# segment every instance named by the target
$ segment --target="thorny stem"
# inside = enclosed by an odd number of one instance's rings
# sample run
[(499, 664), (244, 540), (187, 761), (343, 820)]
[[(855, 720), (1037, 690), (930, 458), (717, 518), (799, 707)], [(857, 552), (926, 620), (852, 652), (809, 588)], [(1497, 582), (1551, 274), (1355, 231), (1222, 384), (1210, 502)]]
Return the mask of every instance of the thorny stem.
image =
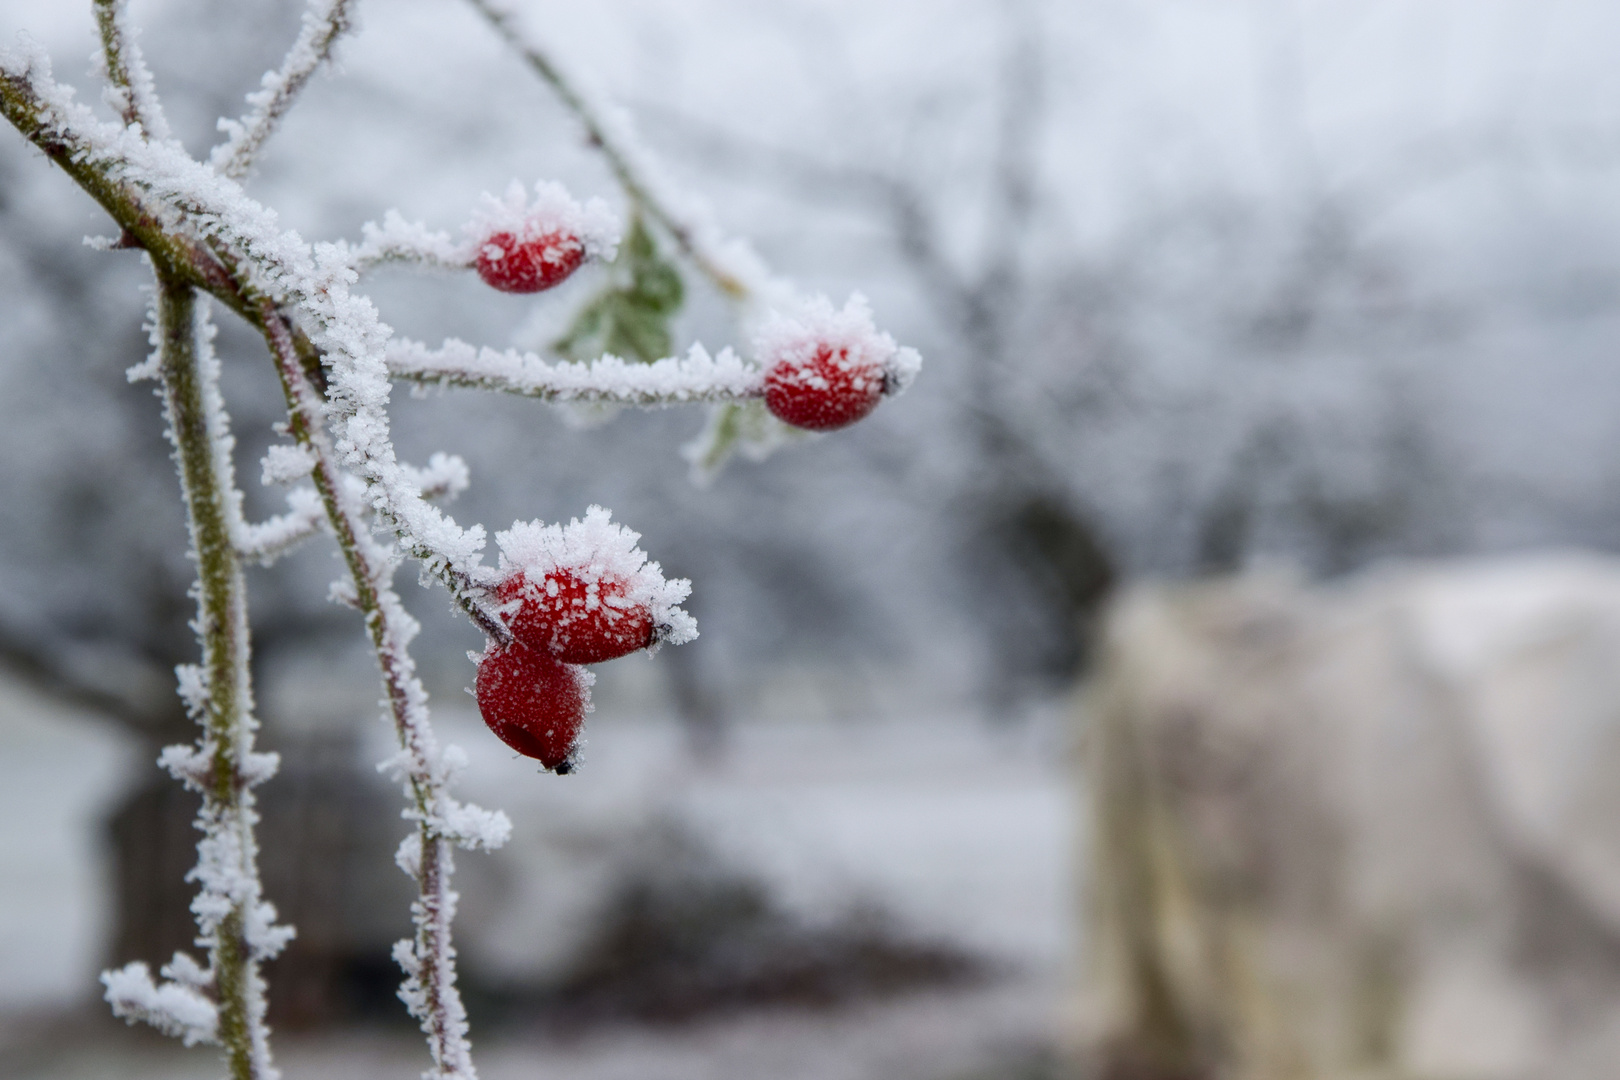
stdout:
[[(426, 697), (405, 646), (411, 631), (401, 624), (406, 617), (390, 584), (394, 561), (369, 536), (361, 512), (347, 496), (333, 446), (324, 429), (322, 400), (307, 376), (284, 317), (267, 300), (261, 314), (266, 339), (275, 360), (290, 414), (289, 433), (315, 456), (313, 476), (354, 586), (353, 602), (363, 615), (382, 672), (390, 712), (400, 746), (406, 752), (408, 785), (416, 810), (420, 856), (415, 870), (420, 892), (416, 913), (415, 980), (425, 998), (422, 1020), (440, 1075), (472, 1075), (472, 1069), (464, 1039), (465, 1015), (456, 986), (449, 924), (455, 901), (447, 886), (452, 865), (452, 840), (439, 831), (446, 794), (442, 775), (432, 766), (437, 753), (432, 731), (420, 720), (414, 706)], [(494, 620), (485, 632), (506, 641), (510, 635), (504, 626)]]
[[(160, 378), (178, 463), (198, 577), (197, 631), (202, 647), (206, 692), (202, 749), (211, 752), (210, 768), (203, 786), (202, 820), (232, 836), (236, 868), (243, 880), (258, 882), (253, 802), (243, 763), (252, 752), (253, 730), (248, 664), (250, 646), (244, 577), (230, 534), (234, 492), (222, 489), (221, 478), (228, 473), (215, 458), (224, 449), (209, 430), (204, 381), (199, 363), (196, 294), (189, 284), (160, 269), (157, 273)], [(254, 896), (237, 895), (210, 937), (210, 960), (219, 1015), (218, 1032), (232, 1080), (267, 1080), (260, 1066), (269, 1062), (258, 959), (244, 932)]]
[(659, 222), (691, 261), (721, 292), (735, 300), (748, 300), (751, 290), (747, 284), (713, 260), (698, 241), (691, 225), (683, 220), (655, 194), (647, 178), (640, 171), (629, 147), (622, 144), (596, 109), (548, 55), (521, 34), (511, 13), (489, 0), (467, 0), (497, 32), (552, 89), (580, 122), (590, 143), (601, 152), (625, 193), (650, 217)]

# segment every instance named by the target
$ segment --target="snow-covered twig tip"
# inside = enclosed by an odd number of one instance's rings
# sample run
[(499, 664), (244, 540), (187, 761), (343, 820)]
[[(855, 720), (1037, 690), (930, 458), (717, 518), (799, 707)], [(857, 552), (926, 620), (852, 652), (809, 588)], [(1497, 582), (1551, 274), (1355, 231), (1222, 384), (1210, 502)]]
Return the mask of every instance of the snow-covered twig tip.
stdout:
[[(216, 1042), (218, 1034), (218, 1008), (198, 984), (167, 980), (160, 984), (154, 981), (147, 965), (142, 962), (131, 962), (122, 968), (105, 972), (100, 978), (105, 988), (105, 998), (115, 1015), (130, 1022), (143, 1022), (166, 1034), (180, 1038), (186, 1046)], [(181, 954), (176, 954), (174, 968), (184, 961), (200, 983), (205, 975), (197, 965)]]
[(239, 120), (222, 118), (217, 126), (227, 137), (210, 155), (211, 164), (224, 176), (237, 178), (247, 174), (255, 156), (315, 72), (328, 61), (339, 38), (351, 29), (350, 0), (309, 0), (309, 5), (303, 16), (300, 33), (277, 70), (264, 73), (259, 89), (248, 95), (249, 112)]

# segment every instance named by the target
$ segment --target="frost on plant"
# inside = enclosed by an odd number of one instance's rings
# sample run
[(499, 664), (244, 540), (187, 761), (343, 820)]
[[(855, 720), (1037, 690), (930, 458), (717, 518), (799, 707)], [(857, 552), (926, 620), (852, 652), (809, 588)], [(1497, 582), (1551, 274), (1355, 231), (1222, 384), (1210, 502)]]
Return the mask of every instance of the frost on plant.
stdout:
[(516, 522), (510, 529), (496, 534), (502, 577), (522, 574), (543, 600), (559, 597), (559, 578), (580, 583), (579, 606), (586, 615), (605, 608), (648, 611), (654, 633), (651, 644), (684, 644), (697, 636), (696, 621), (677, 605), (691, 593), (690, 580), (664, 578), (658, 563), (650, 561), (636, 543), (640, 535), (612, 521), (609, 512), (600, 506), (591, 506), (583, 519), (573, 519), (566, 525)]
[[(595, 505), (567, 524), (519, 523), (497, 535), (498, 564), (487, 565), (485, 527), (459, 524), (439, 504), (468, 488), (467, 464), (442, 452), (415, 466), (397, 457), (388, 413), (393, 381), (508, 392), (554, 403), (652, 408), (705, 403), (713, 410), (694, 460), (709, 474), (735, 448), (751, 454), (786, 440), (789, 424), (820, 430), (852, 421), (912, 381), (918, 357), (876, 329), (863, 299), (836, 310), (825, 299), (801, 300), (665, 182), (624, 118), (583, 90), (499, 7), (471, 1), (579, 120), (617, 178), (633, 228), (629, 272), (593, 302), (569, 348), (594, 340), (631, 342), (637, 355), (549, 358), (449, 340), (438, 348), (396, 339), (357, 284), (371, 267), (392, 262), (478, 275), (493, 288), (519, 294), (548, 289), (588, 260), (615, 259), (622, 219), (598, 196), (581, 202), (556, 183), (517, 184), (450, 229), (410, 222), (390, 209), (355, 242), (307, 242), (240, 187), (258, 152), (351, 27), (349, 0), (310, 0), (299, 34), (279, 67), (265, 75), (242, 117), (219, 121), (226, 138), (203, 163), (172, 139), (122, 0), (94, 0), (111, 123), (74, 99), (36, 47), (0, 50), (0, 113), (99, 203), (122, 235), (102, 248), (141, 248), (154, 274), (151, 358), (128, 375), (157, 382), (180, 479), (196, 567), (200, 661), (177, 670), (178, 690), (200, 731), (195, 744), (166, 748), (159, 764), (202, 797), (193, 909), (206, 962), (178, 953), (155, 977), (138, 961), (102, 977), (113, 1012), (193, 1043), (218, 1043), (233, 1080), (274, 1080), (261, 967), (293, 937), (261, 892), (253, 789), (275, 774), (276, 756), (257, 752), (244, 567), (268, 563), (313, 537), (330, 536), (345, 568), (330, 595), (359, 611), (382, 677), (384, 710), (399, 747), (380, 767), (402, 785), (410, 827), (396, 862), (417, 883), (412, 936), (393, 948), (405, 976), (399, 995), (427, 1037), (432, 1077), (474, 1078), (466, 1015), (456, 981), (454, 849), (492, 850), (511, 834), (506, 815), (457, 801), (449, 786), (464, 757), (438, 743), (410, 648), (418, 629), (392, 584), (402, 562), (414, 561), (488, 637), (477, 678), (479, 704), (493, 735), (558, 773), (574, 770), (593, 677), (583, 665), (696, 637), (696, 623), (681, 607), (691, 583), (667, 579), (637, 544), (640, 537)], [(285, 511), (259, 523), (245, 520), (208, 308), (215, 303), (259, 331), (287, 402), (283, 438), (259, 463), (262, 483), (287, 487)], [(666, 243), (759, 329), (748, 357), (691, 343), (682, 356), (656, 356), (685, 287), (658, 244)], [(772, 397), (788, 386), (788, 407)]]

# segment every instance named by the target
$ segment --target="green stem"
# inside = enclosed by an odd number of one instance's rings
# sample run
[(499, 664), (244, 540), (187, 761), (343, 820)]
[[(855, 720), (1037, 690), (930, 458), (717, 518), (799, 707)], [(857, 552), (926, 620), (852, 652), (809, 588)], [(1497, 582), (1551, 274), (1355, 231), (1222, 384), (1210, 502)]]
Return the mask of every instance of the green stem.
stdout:
[[(198, 570), (198, 612), (196, 622), (207, 689), (202, 746), (212, 753), (201, 818), (215, 831), (234, 833), (236, 870), (249, 881), (258, 882), (251, 796), (242, 766), (252, 747), (251, 691), (248, 670), (250, 647), (244, 576), (231, 536), (232, 493), (221, 482), (229, 468), (216, 457), (225, 451), (209, 429), (206, 384), (199, 357), (197, 296), (190, 284), (160, 269), (156, 274), (160, 372), (163, 392), (180, 471), (192, 547)], [(258, 897), (237, 897), (211, 937), (211, 967), (219, 1012), (218, 1033), (233, 1080), (259, 1080), (256, 1044), (264, 1042), (256, 958), (244, 934), (248, 905)]]

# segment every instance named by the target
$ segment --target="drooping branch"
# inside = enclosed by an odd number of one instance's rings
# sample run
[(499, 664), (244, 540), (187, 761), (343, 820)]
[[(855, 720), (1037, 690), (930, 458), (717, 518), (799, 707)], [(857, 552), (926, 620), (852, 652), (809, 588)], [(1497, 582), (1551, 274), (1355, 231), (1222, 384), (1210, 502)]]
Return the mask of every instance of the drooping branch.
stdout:
[(228, 136), (210, 155), (211, 164), (223, 175), (232, 178), (243, 177), (251, 167), (254, 157), (317, 70), (330, 60), (335, 43), (352, 27), (349, 11), (350, 0), (311, 0), (302, 18), (301, 30), (279, 68), (263, 75), (260, 89), (248, 94), (249, 112), (239, 120), (221, 119), (219, 127)]
[(387, 350), (388, 371), (392, 377), (422, 384), (500, 391), (552, 402), (605, 404), (649, 408), (696, 403), (730, 403), (762, 397), (764, 376), (756, 366), (742, 362), (728, 347), (712, 358), (701, 345), (693, 345), (686, 358), (666, 358), (650, 364), (632, 363), (609, 355), (588, 363), (548, 363), (534, 354), (480, 348), (452, 339), (436, 350), (408, 340), (394, 340)]

